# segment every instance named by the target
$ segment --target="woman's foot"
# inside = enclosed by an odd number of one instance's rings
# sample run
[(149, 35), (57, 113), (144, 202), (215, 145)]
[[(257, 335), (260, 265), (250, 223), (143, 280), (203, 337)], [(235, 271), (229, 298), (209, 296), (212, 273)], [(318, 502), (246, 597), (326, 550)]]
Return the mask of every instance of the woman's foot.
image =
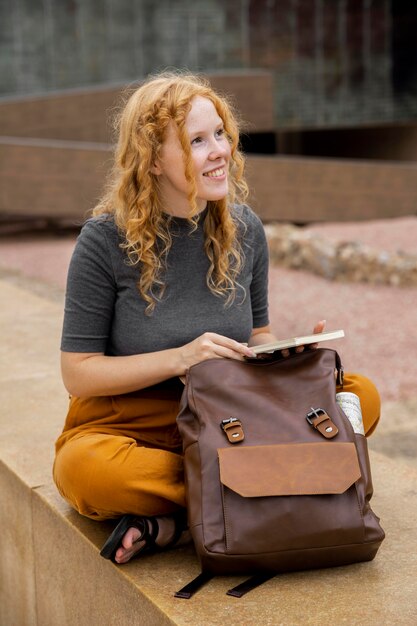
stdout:
[[(146, 546), (146, 538), (140, 539), (143, 534), (137, 527), (130, 527), (125, 534), (121, 542), (122, 545), (118, 548), (114, 556), (115, 562), (121, 564), (128, 562), (133, 557)], [(155, 545), (159, 548), (163, 548), (169, 545), (174, 539), (177, 532), (176, 520), (171, 516), (159, 516), (155, 518), (158, 524), (157, 534), (155, 538)], [(143, 517), (144, 523), (148, 525), (148, 532), (152, 533), (151, 522), (149, 518)], [(181, 535), (179, 539), (176, 543), (177, 546), (184, 542)], [(186, 533), (184, 531), (182, 535)]]
[(110, 559), (119, 564), (126, 563), (143, 552), (149, 553), (156, 552), (175, 545), (180, 545), (190, 541), (190, 536), (186, 529), (186, 517), (185, 510), (171, 515), (150, 517), (129, 515), (123, 516), (105, 543), (100, 553), (104, 558)]

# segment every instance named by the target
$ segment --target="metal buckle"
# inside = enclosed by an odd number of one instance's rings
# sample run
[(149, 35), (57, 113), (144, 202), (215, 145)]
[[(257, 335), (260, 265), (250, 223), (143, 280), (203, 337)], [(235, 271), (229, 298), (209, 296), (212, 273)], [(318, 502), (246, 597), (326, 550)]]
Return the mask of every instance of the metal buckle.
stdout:
[(233, 444), (235, 443), (239, 443), (244, 440), (245, 437), (242, 425), (240, 419), (233, 417), (228, 418), (221, 421), (220, 426), (224, 432), (229, 442)]
[(317, 417), (321, 416), (327, 412), (324, 409), (320, 408), (315, 409), (311, 406), (311, 411), (306, 415), (306, 419), (311, 426), (314, 426), (313, 421), (312, 421), (314, 417)]
[(327, 439), (330, 439), (336, 436), (339, 432), (337, 427), (332, 420), (328, 413), (324, 409), (320, 408), (315, 408), (311, 407), (311, 411), (306, 415), (306, 419), (310, 426), (318, 431), (321, 435)]
[(235, 422), (236, 422), (240, 421), (238, 419), (234, 417), (231, 417), (227, 419), (223, 419), (220, 425), (220, 426), (224, 432), (226, 426)]

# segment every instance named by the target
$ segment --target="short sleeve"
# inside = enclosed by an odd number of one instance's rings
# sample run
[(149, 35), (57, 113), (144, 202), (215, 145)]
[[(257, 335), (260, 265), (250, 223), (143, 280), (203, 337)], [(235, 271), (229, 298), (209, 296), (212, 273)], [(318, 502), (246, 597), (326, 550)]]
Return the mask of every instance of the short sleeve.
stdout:
[(248, 243), (252, 251), (253, 256), (252, 277), (250, 292), (253, 322), (253, 328), (260, 328), (269, 324), (268, 299), (268, 281), (269, 259), (268, 245), (263, 225), (260, 219), (250, 208), (245, 206), (243, 215), (247, 226)]
[(116, 293), (115, 279), (106, 231), (108, 225), (103, 218), (91, 218), (84, 226), (77, 240), (69, 267), (65, 303), (65, 308), (61, 346), (61, 350), (69, 352), (100, 352), (105, 353), (111, 329)]

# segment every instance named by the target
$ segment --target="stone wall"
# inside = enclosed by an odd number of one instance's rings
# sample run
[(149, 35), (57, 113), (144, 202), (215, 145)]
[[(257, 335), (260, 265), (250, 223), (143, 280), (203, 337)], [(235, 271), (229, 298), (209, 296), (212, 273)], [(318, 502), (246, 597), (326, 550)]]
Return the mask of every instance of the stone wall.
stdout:
[(375, 284), (386, 284), (394, 286), (417, 286), (417, 255), (394, 253), (374, 249), (358, 241), (342, 241), (335, 243), (313, 233), (289, 224), (270, 224), (265, 226), (269, 244), (271, 261), (289, 268), (306, 270), (332, 280), (337, 280), (351, 282), (363, 282)]

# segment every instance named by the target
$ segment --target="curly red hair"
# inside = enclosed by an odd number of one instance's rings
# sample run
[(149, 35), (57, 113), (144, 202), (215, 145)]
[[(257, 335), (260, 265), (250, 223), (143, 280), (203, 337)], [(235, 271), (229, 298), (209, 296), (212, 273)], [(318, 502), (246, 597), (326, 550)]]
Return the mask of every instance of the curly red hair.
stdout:
[(231, 145), (231, 156), (229, 166), (229, 191), (227, 197), (217, 201), (208, 201), (208, 211), (204, 224), (206, 253), (211, 263), (206, 278), (209, 289), (214, 293), (225, 298), (226, 304), (230, 304), (236, 296), (237, 277), (241, 268), (243, 255), (238, 239), (238, 224), (230, 209), (233, 204), (244, 201), (249, 193), (244, 177), (244, 158), (239, 149), (239, 126), (235, 112), (227, 99), (214, 91), (207, 80), (197, 75), (168, 72), (150, 77), (131, 94), (116, 121), (118, 140), (115, 152), (115, 161), (107, 193), (93, 211), (94, 215), (109, 213), (114, 214), (115, 222), (125, 239), (123, 246), (132, 265), (140, 264), (141, 269), (138, 287), (141, 295), (148, 304), (147, 312), (151, 313), (164, 290), (163, 276), (166, 258), (172, 243), (169, 227), (169, 219), (163, 210), (158, 193), (157, 176), (151, 173), (152, 166), (158, 158), (168, 125), (171, 121), (176, 125), (184, 156), (185, 177), (189, 184), (190, 223), (195, 229), (197, 222), (196, 185), (193, 172), (190, 143), (185, 126), (185, 122), (193, 98), (199, 96), (209, 99), (214, 105), (223, 122), (225, 133)]

